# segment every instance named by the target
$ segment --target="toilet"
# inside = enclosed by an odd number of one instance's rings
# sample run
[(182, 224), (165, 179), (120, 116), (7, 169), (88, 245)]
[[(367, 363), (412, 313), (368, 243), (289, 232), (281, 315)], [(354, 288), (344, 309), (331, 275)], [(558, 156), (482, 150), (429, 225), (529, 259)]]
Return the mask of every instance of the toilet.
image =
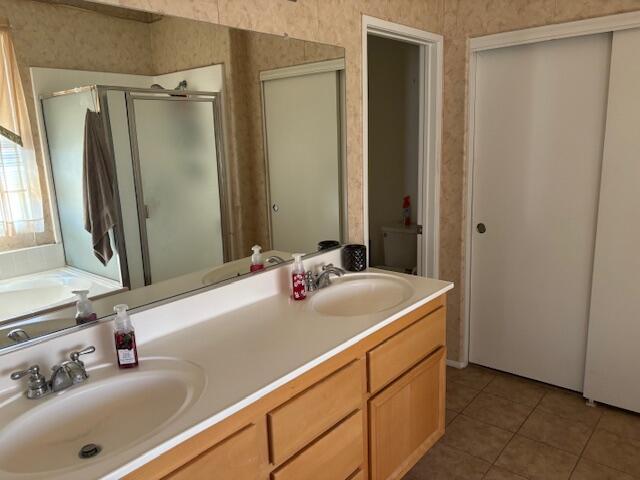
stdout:
[(383, 236), (384, 264), (380, 268), (405, 273), (411, 273), (415, 274), (417, 269), (417, 225), (406, 226), (397, 224), (382, 227)]

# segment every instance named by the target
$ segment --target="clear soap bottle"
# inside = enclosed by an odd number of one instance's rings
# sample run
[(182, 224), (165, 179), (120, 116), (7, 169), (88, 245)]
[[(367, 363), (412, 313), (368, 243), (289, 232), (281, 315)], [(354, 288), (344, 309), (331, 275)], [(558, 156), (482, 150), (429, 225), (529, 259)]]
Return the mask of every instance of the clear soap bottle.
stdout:
[(134, 328), (130, 318), (127, 312), (128, 306), (123, 304), (113, 307), (116, 314), (114, 325), (114, 335), (118, 364), (119, 368), (132, 368), (138, 366), (138, 356)]
[(251, 257), (251, 262), (250, 271), (253, 272), (265, 269), (264, 268), (264, 264), (262, 259), (261, 246), (259, 245), (254, 245), (252, 248), (253, 253)]
[(76, 304), (76, 311), (75, 320), (77, 325), (80, 325), (96, 321), (97, 320), (97, 316), (94, 310), (91, 302), (88, 298), (89, 290), (76, 290), (72, 292), (79, 298)]

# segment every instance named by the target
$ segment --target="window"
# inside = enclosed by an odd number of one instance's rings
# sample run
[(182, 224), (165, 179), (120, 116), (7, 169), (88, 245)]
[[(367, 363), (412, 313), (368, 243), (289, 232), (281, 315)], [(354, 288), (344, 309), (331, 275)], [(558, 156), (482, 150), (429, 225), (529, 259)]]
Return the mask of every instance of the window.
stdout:
[(39, 190), (38, 173), (31, 168), (28, 163), (29, 152), (25, 152), (24, 148), (0, 135), (0, 236), (11, 236), (19, 234), (40, 232), (44, 231), (44, 222), (42, 213), (42, 202)]
[(24, 234), (44, 232), (43, 205), (37, 166), (24, 94), (8, 28), (0, 23), (0, 238)]

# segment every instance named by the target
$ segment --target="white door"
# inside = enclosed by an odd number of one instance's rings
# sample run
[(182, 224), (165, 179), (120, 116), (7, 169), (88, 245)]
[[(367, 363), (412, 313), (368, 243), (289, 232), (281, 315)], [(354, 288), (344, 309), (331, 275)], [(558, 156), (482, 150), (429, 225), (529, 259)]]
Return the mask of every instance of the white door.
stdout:
[(590, 316), (584, 393), (586, 397), (640, 413), (640, 383), (638, 379), (640, 324), (640, 255), (637, 250), (640, 233), (640, 160), (638, 156), (640, 149), (640, 97), (638, 87), (640, 83), (640, 64), (637, 60), (640, 49), (640, 30), (614, 32), (613, 37), (609, 99), (603, 163)]
[(474, 226), (472, 241), (470, 308), (470, 361), (575, 390), (582, 390), (583, 382), (587, 328), (607, 94), (610, 53), (610, 34), (601, 34), (498, 49), (479, 53), (477, 57), (472, 221)]
[(340, 121), (338, 72), (333, 71), (263, 81), (266, 141), (271, 215), (272, 249), (291, 252), (314, 252), (320, 240), (341, 240), (340, 229)]

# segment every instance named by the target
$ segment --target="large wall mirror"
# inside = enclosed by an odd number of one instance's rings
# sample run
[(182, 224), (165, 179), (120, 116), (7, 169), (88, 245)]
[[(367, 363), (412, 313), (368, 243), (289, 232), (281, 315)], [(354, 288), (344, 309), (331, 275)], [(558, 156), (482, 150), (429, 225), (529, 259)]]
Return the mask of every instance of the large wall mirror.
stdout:
[(265, 268), (288, 260), (294, 252), (310, 253), (342, 242), (346, 231), (345, 219), (344, 50), (338, 47), (77, 0), (0, 0), (0, 349), (76, 325), (76, 291), (88, 291), (98, 318), (109, 315), (117, 302), (139, 307), (250, 274), (252, 246), (260, 245)]

